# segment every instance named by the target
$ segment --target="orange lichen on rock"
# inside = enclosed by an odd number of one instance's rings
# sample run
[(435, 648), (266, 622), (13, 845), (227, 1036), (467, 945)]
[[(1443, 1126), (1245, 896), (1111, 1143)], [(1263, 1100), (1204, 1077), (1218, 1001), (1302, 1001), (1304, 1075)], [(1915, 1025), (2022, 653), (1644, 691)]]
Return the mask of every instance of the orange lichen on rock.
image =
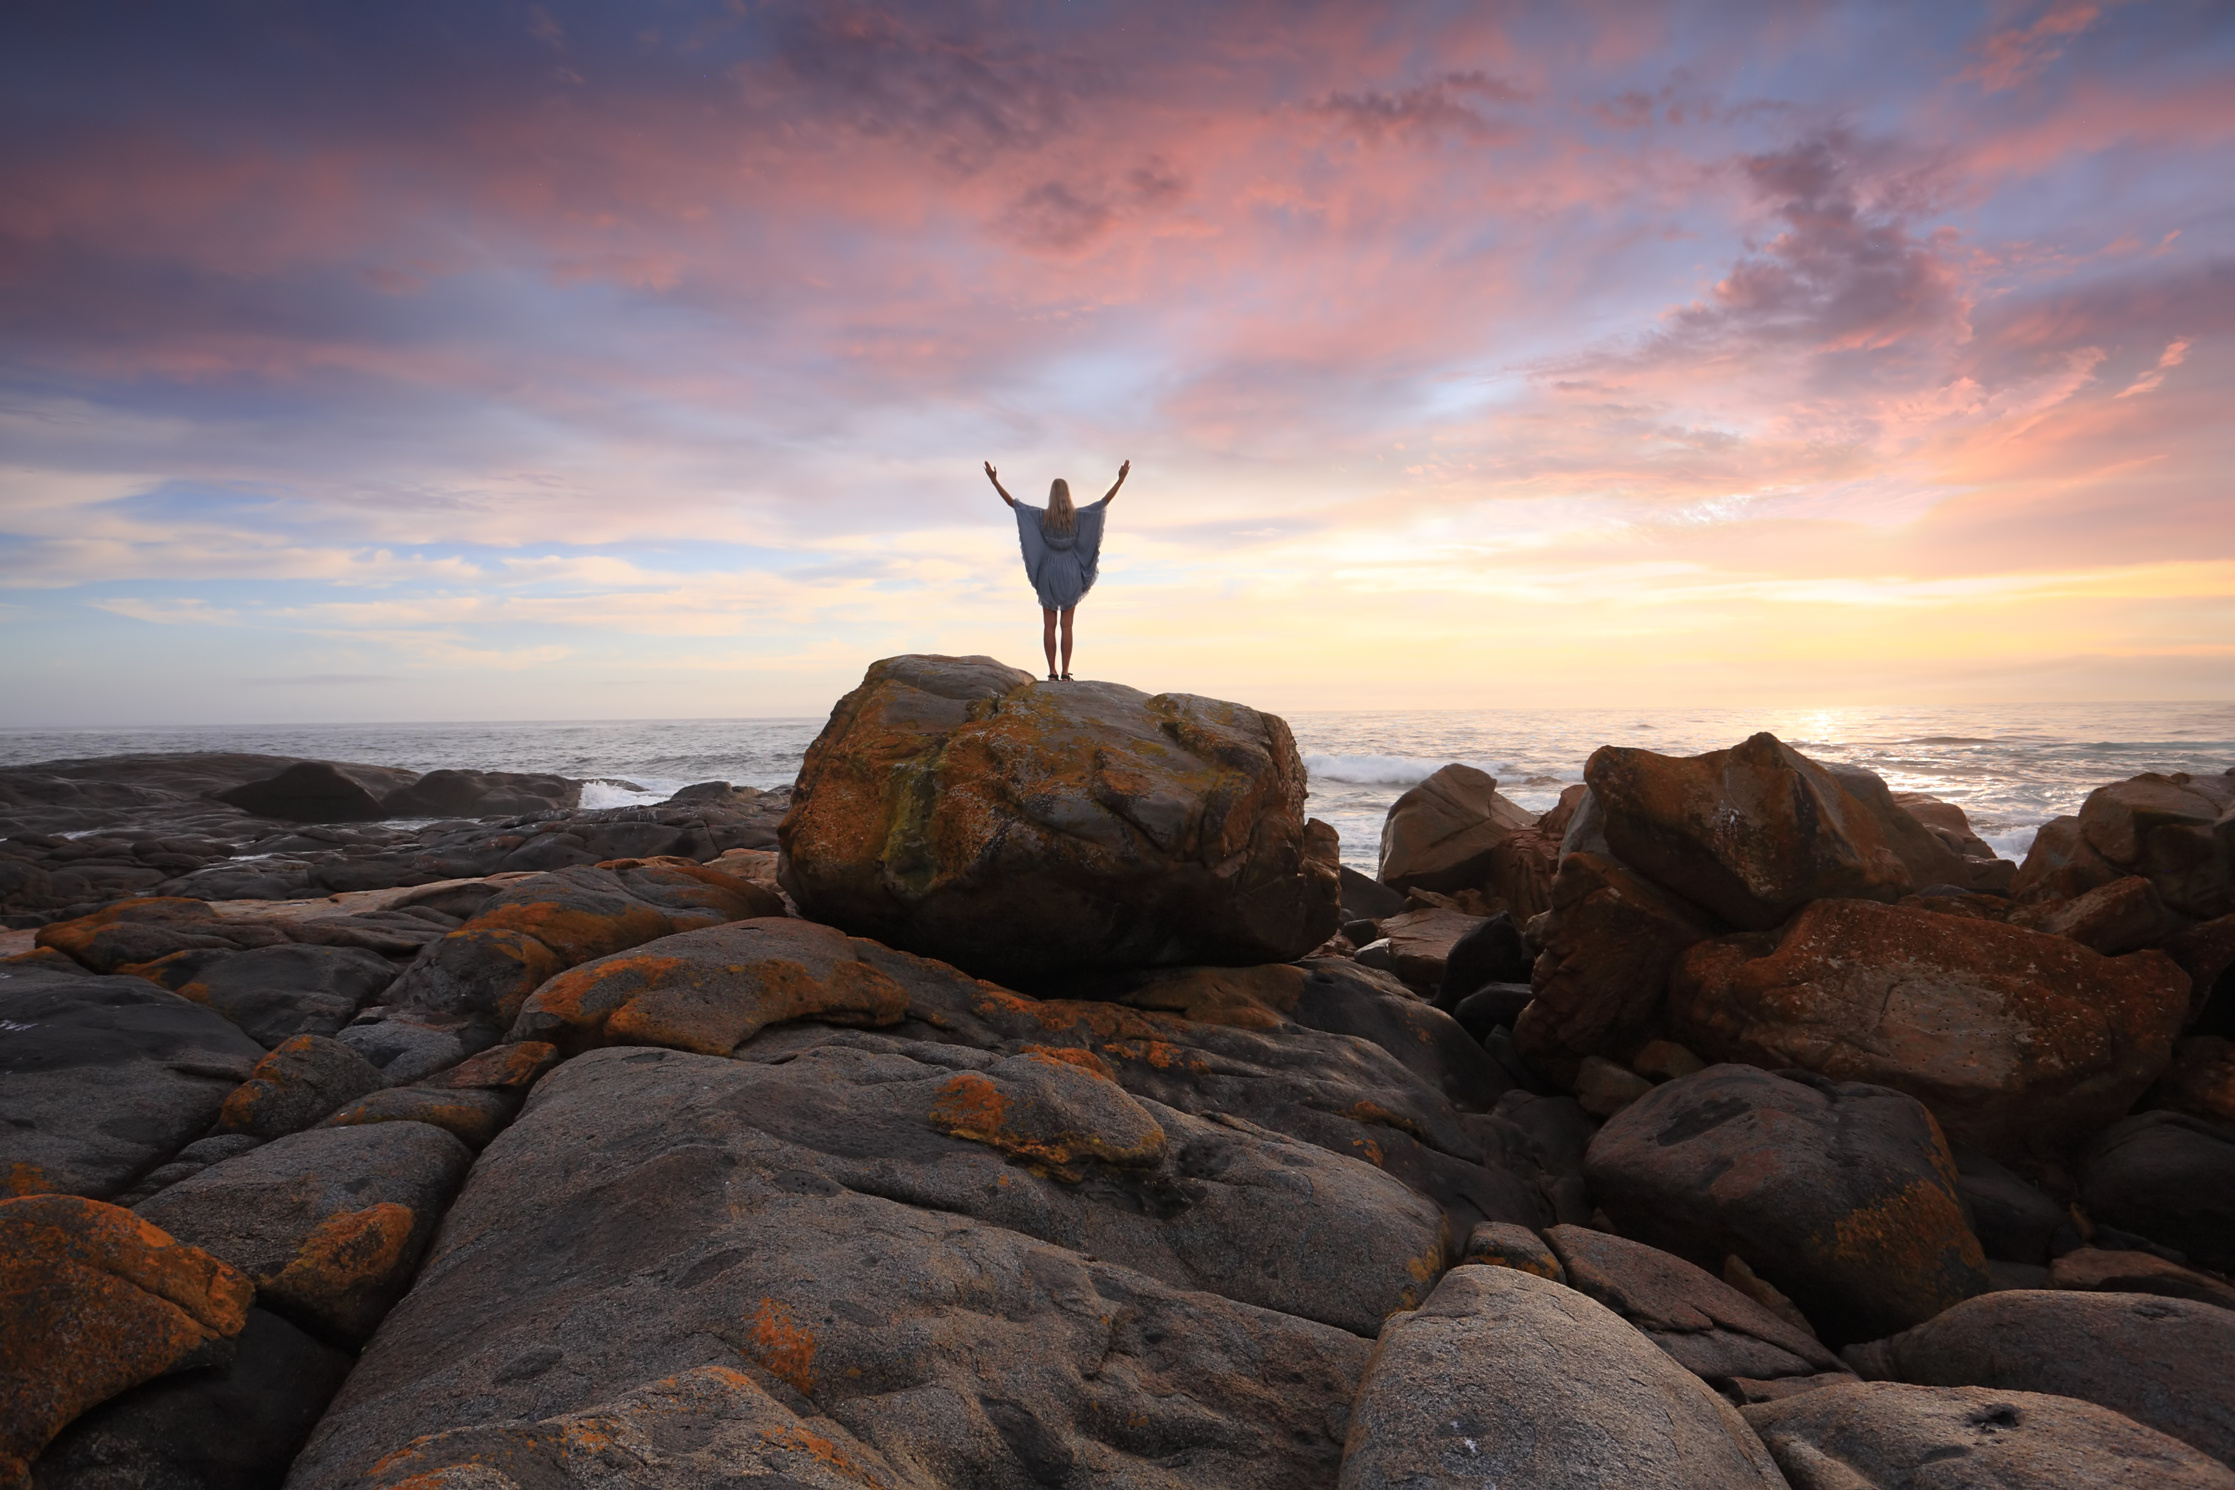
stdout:
[(1082, 1062), (1062, 1059), (1054, 1052), (1039, 1051), (1006, 1058), (984, 1072), (961, 1072), (940, 1085), (927, 1118), (933, 1128), (1047, 1166), (1056, 1177), (1076, 1180), (1080, 1164), (1090, 1159), (1121, 1166), (1152, 1166), (1161, 1161), (1167, 1146), (1166, 1134), (1145, 1109), (1108, 1076)]
[(255, 1287), (238, 1271), (118, 1207), (73, 1196), (33, 1195), (0, 1202), (0, 1483), (27, 1483), (29, 1463), (60, 1428), (88, 1408), (140, 1382), (205, 1358), (245, 1326)]
[(345, 1127), (387, 1122), (419, 1122), (442, 1128), (476, 1151), (487, 1146), (509, 1123), (518, 1109), (518, 1095), (501, 1089), (453, 1088), (429, 1084), (380, 1090), (344, 1105), (320, 1123), (321, 1127)]
[(384, 1292), (406, 1260), (416, 1216), (408, 1206), (383, 1201), (366, 1209), (329, 1216), (302, 1241), (293, 1257), (276, 1275), (256, 1280), (268, 1299), (279, 1307), (369, 1334), (386, 1302)]
[(748, 1352), (758, 1364), (804, 1396), (811, 1396), (815, 1382), (813, 1366), (817, 1343), (811, 1331), (795, 1323), (788, 1306), (772, 1298), (762, 1297), (749, 1324), (746, 1337)]
[(1974, 1294), (1976, 1277), (1985, 1270), (1985, 1257), (1964, 1216), (1954, 1190), (1955, 1177), (1951, 1172), (1940, 1185), (1920, 1179), (1876, 1203), (1841, 1216), (1829, 1233), (1811, 1239), (1824, 1258), (1835, 1265), (1871, 1267), (1885, 1277), (1907, 1279), (1917, 1295), (1917, 1317), (1926, 1319)]
[(58, 1188), (44, 1170), (36, 1164), (26, 1161), (15, 1161), (9, 1165), (4, 1175), (0, 1177), (0, 1195), (9, 1198), (28, 1196), (55, 1192)]
[(1131, 1007), (1172, 1014), (1191, 1021), (1252, 1030), (1275, 1030), (1287, 1022), (1286, 1016), (1296, 1008), (1309, 974), (1292, 964), (1271, 964), (1248, 968), (1202, 967), (1151, 979), (1124, 995), (1123, 1002)]

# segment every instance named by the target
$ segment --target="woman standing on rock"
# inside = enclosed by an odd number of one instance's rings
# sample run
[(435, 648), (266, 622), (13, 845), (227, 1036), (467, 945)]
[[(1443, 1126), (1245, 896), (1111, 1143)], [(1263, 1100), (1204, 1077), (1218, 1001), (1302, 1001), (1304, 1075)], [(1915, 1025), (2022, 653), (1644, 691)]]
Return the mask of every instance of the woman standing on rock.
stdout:
[(998, 494), (1015, 512), (1024, 562), (1043, 609), (1045, 649), (1051, 682), (1058, 679), (1058, 619), (1061, 623), (1061, 678), (1068, 681), (1073, 643), (1073, 611), (1078, 602), (1094, 584), (1107, 510), (1130, 472), (1130, 460), (1122, 463), (1116, 481), (1102, 499), (1082, 509), (1074, 506), (1066, 479), (1053, 480), (1046, 510), (1018, 502), (1000, 484), (996, 469), (989, 460), (983, 468)]

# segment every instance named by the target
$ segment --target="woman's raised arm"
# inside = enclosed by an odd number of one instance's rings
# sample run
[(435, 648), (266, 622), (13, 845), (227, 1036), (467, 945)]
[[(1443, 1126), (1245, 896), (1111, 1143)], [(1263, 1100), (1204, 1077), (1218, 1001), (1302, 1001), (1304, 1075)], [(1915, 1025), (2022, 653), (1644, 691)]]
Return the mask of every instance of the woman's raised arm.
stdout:
[(1016, 504), (1014, 498), (1004, 489), (999, 481), (996, 469), (991, 462), (987, 461), (984, 465), (985, 473), (1004, 502), (1013, 508)]
[(1118, 493), (1130, 471), (1130, 461), (1128, 459), (1122, 462), (1116, 481), (1102, 499), (1104, 503), (1111, 501)]

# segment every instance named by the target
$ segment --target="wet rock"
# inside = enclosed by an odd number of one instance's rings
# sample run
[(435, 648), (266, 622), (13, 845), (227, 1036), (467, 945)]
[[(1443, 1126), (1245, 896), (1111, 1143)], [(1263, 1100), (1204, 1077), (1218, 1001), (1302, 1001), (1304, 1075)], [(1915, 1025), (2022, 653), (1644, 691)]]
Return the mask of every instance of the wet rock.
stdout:
[(393, 818), (519, 816), (556, 809), (569, 811), (579, 803), (581, 783), (564, 777), (541, 773), (516, 773), (437, 769), (382, 798), (382, 815)]
[(909, 996), (901, 983), (862, 958), (855, 939), (834, 928), (779, 916), (755, 919), (661, 938), (620, 954), (593, 960), (550, 979), (528, 999), (513, 1029), (513, 1038), (553, 1040), (572, 1052), (609, 1044), (655, 1045), (724, 1056), (769, 1025), (808, 1017), (835, 1024), (891, 1025), (907, 1014)]
[(255, 1280), (261, 1302), (320, 1337), (351, 1346), (364, 1340), (410, 1283), (414, 1267), (471, 1162), (470, 1153), (446, 1132), (421, 1124), (391, 1123), (359, 1127), (321, 1128), (282, 1137), (171, 1186), (135, 1208), (138, 1216), (219, 1257)]
[(1741, 1409), (1795, 1490), (1906, 1490), (1921, 1486), (1991, 1487), (1995, 1490), (2065, 1490), (2079, 1485), (2115, 1490), (2225, 1490), (2235, 1486), (2235, 1474), (2192, 1448), (2113, 1411), (2067, 1397), (1975, 1387), (1930, 1387), (1887, 1382), (1854, 1382)]
[(2082, 1200), (2097, 1224), (2114, 1226), (2181, 1251), (2193, 1262), (2223, 1272), (2235, 1269), (2235, 1128), (2185, 1114), (2159, 1111), (2138, 1114), (2113, 1125), (2089, 1146), (2080, 1170)]
[(54, 1191), (104, 1198), (115, 1195), (207, 1130), (229, 1092), (250, 1074), (263, 1049), (215, 1013), (140, 979), (0, 969), (0, 1195)]
[(333, 1036), (352, 1020), (359, 1009), (398, 980), (397, 966), (376, 954), (357, 948), (290, 944), (225, 954), (184, 954), (188, 958), (150, 971), (153, 977), (184, 997), (214, 1009), (268, 1049), (301, 1034)]
[[(1350, 1331), (1160, 1281), (1104, 1251), (1186, 1268), (1176, 1237), (1223, 1193), (1266, 1233), (1253, 1238), (1234, 1222), (1204, 1231), (1203, 1266), (1258, 1287), (1298, 1289), (1297, 1267), (1320, 1269), (1310, 1289), (1383, 1287), (1392, 1264), (1358, 1257), (1338, 1268), (1317, 1263), (1265, 1209), (1311, 1212), (1387, 1235), (1403, 1193), (1363, 1164), (1138, 1103), (1167, 1135), (1166, 1165), (1205, 1142), (1201, 1193), (1158, 1191), (1149, 1168), (1089, 1158), (1076, 1182), (1036, 1173), (1028, 1156), (934, 1126), (943, 1091), (960, 1075), (1014, 1080), (978, 1051), (954, 1050), (952, 1067), (889, 1050), (824, 1046), (777, 1064), (616, 1047), (578, 1056), (540, 1083), (525, 1114), (484, 1153), (412, 1292), (388, 1319), (292, 1472), (302, 1490), (361, 1483), (379, 1461), (429, 1435), (564, 1418), (715, 1366), (740, 1373), (802, 1420), (826, 1419), (878, 1453), (902, 1483), (1021, 1484), (1067, 1472), (1112, 1482), (1157, 1482), (1177, 1463), (1201, 1483), (1269, 1488), (1328, 1480), (1368, 1343)], [(1016, 1226), (1084, 1231), (1054, 1245)], [(836, 1030), (838, 1040), (903, 1043), (875, 1032)], [(746, 1451), (763, 1453), (771, 1435), (747, 1432)], [(913, 1041), (927, 1059), (945, 1047)]]
[(1989, 1286), (1979, 1245), (1964, 1224), (1953, 1160), (1930, 1114), (1914, 1100), (1888, 1088), (1719, 1064), (1660, 1086), (1610, 1119), (1591, 1142), (1585, 1162), (1593, 1193), (1623, 1233), (1713, 1271), (1732, 1253), (1787, 1295), (1832, 1343), (1881, 1337), (1922, 1321)]
[(1343, 1490), (1382, 1490), (1431, 1485), (1522, 1485), (1554, 1490), (1609, 1490), (1613, 1487), (1695, 1487), (1716, 1490), (1783, 1485), (1767, 1454), (1735, 1410), (1606, 1308), (1556, 1283), (1507, 1268), (1470, 1267), (1452, 1270), (1418, 1311), (1393, 1317), (1383, 1328), (1352, 1413), (1339, 1483)]
[(2067, 1290), (2156, 1295), (2187, 1300), (2235, 1311), (2235, 1287), (2219, 1276), (2193, 1269), (2148, 1252), (2081, 1246), (2057, 1256), (2045, 1270), (2046, 1276), (2030, 1286)]
[(32, 1467), (31, 1490), (105, 1490), (275, 1486), (351, 1366), (351, 1357), (319, 1343), (268, 1311), (251, 1308), (228, 1363), (161, 1376), (93, 1408), (64, 1429)]
[(1476, 768), (1459, 763), (1447, 764), (1397, 798), (1386, 813), (1379, 849), (1379, 880), (1393, 888), (1447, 891), (1484, 886), (1492, 876), (1492, 854), (1506, 839), (1532, 826), (1536, 818), (1498, 792), (1495, 779)]
[(572, 868), (522, 881), (488, 901), (470, 920), (422, 952), (389, 993), (390, 1004), (454, 1015), (496, 1032), (510, 1026), (528, 995), (550, 977), (570, 967), (679, 932), (755, 916), (781, 915), (782, 905), (769, 891), (701, 866), (662, 865), (613, 869)]
[(374, 793), (329, 762), (300, 762), (265, 780), (252, 782), (215, 794), (217, 799), (260, 817), (304, 823), (342, 823), (375, 821), (387, 815)]
[(1724, 929), (1696, 908), (1609, 859), (1577, 849), (1565, 856), (1553, 886), (1553, 899), (1532, 977), (1535, 1003), (1513, 1027), (1516, 1045), (1528, 1059), (1560, 1080), (1572, 1080), (1580, 1058), (1591, 1054), (1622, 1060), (1661, 1030), (1670, 971), (1684, 950)]
[(2187, 978), (2156, 951), (2106, 959), (2071, 941), (2005, 925), (1853, 900), (1811, 904), (1778, 934), (1719, 938), (1688, 950), (1671, 980), (1670, 1015), (1677, 1037), (1704, 1055), (1887, 1085), (1924, 1100), (1952, 1137), (2012, 1164), (2056, 1165), (2080, 1138), (2118, 1117), (2165, 1067), (2188, 1000)]
[(2043, 1393), (2095, 1403), (2163, 1432), (2221, 1460), (2235, 1461), (2235, 1312), (2201, 1303), (2124, 1294), (2042, 1291), (2001, 1291), (1963, 1302), (1919, 1326), (1884, 1340), (1849, 1347), (1847, 1358), (1866, 1379)]
[(1911, 877), (1878, 817), (1830, 772), (1763, 732), (1732, 748), (1685, 759), (1634, 749), (1601, 746), (1588, 760), (1585, 773), (1612, 855), (1641, 875), (1743, 929), (1766, 930), (1809, 902), (1833, 897), (1893, 901), (1911, 889)]
[(806, 916), (1011, 983), (1115, 967), (1202, 963), (1248, 965), (1304, 956), (1337, 928), (1337, 869), (1306, 851), (1305, 774), (1285, 723), (1244, 706), (1177, 694), (1149, 696), (1115, 684), (1077, 683), (1051, 688), (986, 658), (897, 657), (874, 664), (808, 752), (781, 835), (784, 885)]
[(219, 1130), (269, 1140), (308, 1128), (339, 1107), (384, 1085), (382, 1074), (351, 1047), (320, 1035), (300, 1035), (284, 1041), (258, 1062), (249, 1079), (227, 1097), (216, 1122)]
[(249, 1281), (220, 1260), (181, 1242), (119, 1208), (74, 1196), (39, 1195), (0, 1201), (0, 1404), (0, 1483), (24, 1484), (29, 1463), (61, 1427), (87, 1408), (165, 1372), (224, 1358), (229, 1340), (242, 1331), (254, 1293)]
[(1642, 1243), (1580, 1226), (1555, 1226), (1544, 1235), (1565, 1269), (1567, 1284), (1609, 1308), (1636, 1327), (1678, 1363), (1711, 1385), (1725, 1387), (1738, 1377), (1758, 1381), (1846, 1372), (1842, 1361), (1811, 1334), (1693, 1264)]
[(1977, 1151), (1958, 1145), (1952, 1149), (1958, 1172), (1958, 1191), (1973, 1231), (1988, 1259), (2044, 1266), (2052, 1254), (2078, 1245), (2079, 1237), (2066, 1210), (2020, 1176)]

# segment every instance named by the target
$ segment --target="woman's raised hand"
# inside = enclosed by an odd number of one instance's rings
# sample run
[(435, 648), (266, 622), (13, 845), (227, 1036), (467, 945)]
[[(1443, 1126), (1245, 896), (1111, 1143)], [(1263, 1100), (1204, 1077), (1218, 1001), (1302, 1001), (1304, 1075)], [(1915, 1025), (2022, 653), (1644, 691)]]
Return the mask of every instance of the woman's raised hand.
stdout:
[(984, 463), (984, 469), (989, 478), (998, 486), (998, 478), (996, 469), (990, 460)]

